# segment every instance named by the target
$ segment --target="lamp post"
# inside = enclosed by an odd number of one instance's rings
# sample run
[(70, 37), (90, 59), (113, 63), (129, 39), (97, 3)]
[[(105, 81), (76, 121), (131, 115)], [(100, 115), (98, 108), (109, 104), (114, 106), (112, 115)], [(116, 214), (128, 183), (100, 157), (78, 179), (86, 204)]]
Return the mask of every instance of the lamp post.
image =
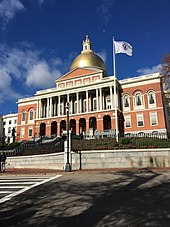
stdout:
[(66, 106), (67, 120), (67, 161), (65, 167), (65, 172), (71, 172), (71, 165), (69, 161), (69, 104), (67, 101)]

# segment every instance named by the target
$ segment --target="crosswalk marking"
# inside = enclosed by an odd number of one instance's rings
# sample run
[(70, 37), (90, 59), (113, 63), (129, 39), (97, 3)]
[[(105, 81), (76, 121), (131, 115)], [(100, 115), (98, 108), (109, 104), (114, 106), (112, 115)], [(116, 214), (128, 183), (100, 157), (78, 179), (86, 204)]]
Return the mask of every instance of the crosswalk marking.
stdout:
[(11, 191), (0, 191), (0, 194), (6, 194), (11, 193)]
[[(14, 185), (19, 183), (13, 182), (5, 182), (7, 183), (3, 182), (1, 183), (0, 181), (0, 185)], [(26, 184), (30, 185), (28, 184), (33, 184), (36, 182), (34, 181), (31, 181), (27, 182), (19, 182), (20, 185), (28, 185)]]
[(57, 178), (61, 176), (62, 175), (57, 175), (52, 177), (48, 176), (21, 176), (7, 177), (6, 176), (4, 180), (3, 177), (0, 177), (0, 203), (2, 203), (9, 200), (13, 197), (18, 195), (30, 189), (40, 185)]

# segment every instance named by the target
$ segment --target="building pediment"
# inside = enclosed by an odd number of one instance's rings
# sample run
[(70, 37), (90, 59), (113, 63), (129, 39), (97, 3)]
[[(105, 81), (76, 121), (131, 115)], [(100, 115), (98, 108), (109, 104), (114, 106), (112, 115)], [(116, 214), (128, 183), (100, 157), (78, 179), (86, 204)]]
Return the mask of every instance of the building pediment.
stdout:
[(82, 77), (92, 74), (99, 72), (102, 72), (102, 70), (94, 69), (87, 69), (81, 68), (78, 68), (74, 69), (65, 74), (59, 78), (55, 81), (56, 83), (62, 81), (73, 79)]

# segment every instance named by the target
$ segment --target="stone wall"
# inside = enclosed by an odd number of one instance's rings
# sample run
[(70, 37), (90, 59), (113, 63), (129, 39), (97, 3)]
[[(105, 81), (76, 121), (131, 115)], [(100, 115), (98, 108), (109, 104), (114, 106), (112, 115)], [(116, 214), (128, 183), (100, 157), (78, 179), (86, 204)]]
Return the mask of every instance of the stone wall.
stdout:
[[(72, 157), (71, 162), (72, 166), (72, 170), (85, 169), (123, 168), (149, 168), (162, 167), (160, 168), (170, 167), (170, 149), (163, 149), (145, 150), (126, 150), (120, 151), (122, 150), (106, 151), (83, 151), (80, 153), (72, 153)], [(62, 151), (61, 153), (47, 154), (43, 155), (27, 156), (21, 156), (11, 157), (7, 158), (7, 168), (28, 168), (49, 169), (53, 169), (64, 170), (64, 154)]]

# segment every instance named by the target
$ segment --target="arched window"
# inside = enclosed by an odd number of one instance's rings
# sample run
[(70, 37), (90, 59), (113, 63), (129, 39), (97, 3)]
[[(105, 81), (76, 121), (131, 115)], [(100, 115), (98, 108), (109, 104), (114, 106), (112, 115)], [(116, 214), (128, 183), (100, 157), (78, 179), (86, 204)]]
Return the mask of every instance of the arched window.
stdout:
[(24, 122), (26, 121), (26, 112), (24, 111), (22, 111), (21, 117), (21, 121)]
[(34, 111), (31, 109), (29, 112), (29, 119), (30, 121), (34, 119)]
[(129, 95), (125, 95), (123, 98), (124, 108), (129, 108), (130, 106)]
[(153, 91), (149, 91), (148, 94), (148, 102), (149, 106), (155, 106), (156, 104), (155, 96), (155, 92)]
[(135, 105), (137, 106), (141, 106), (142, 104), (142, 97), (140, 93), (137, 93), (135, 96)]
[(142, 108), (144, 104), (143, 101), (143, 97), (141, 93), (139, 92), (137, 92), (134, 97), (134, 108)]

